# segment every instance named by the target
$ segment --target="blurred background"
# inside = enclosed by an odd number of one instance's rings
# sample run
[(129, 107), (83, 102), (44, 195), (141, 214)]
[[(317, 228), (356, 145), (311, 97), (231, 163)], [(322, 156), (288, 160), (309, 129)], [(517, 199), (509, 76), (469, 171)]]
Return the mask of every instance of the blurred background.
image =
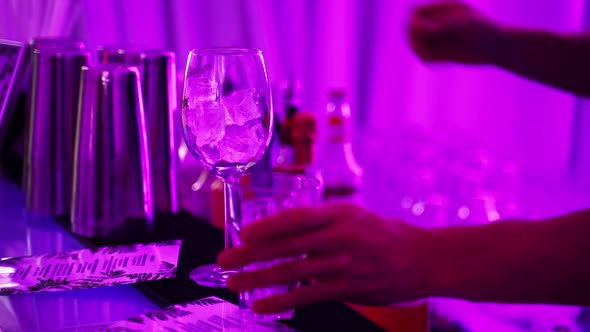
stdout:
[[(0, 39), (27, 40), (35, 36), (70, 35), (86, 41), (90, 47), (102, 44), (131, 44), (172, 49), (178, 54), (178, 71), (183, 69), (190, 48), (210, 46), (241, 46), (261, 48), (264, 52), (271, 81), (278, 82), (294, 73), (303, 81), (302, 107), (309, 110), (321, 110), (326, 101), (326, 90), (335, 86), (348, 89), (356, 125), (371, 130), (372, 135), (389, 135), (410, 124), (431, 131), (449, 127), (466, 130), (491, 149), (518, 159), (529, 172), (567, 172), (579, 156), (576, 149), (581, 148), (578, 133), (584, 123), (578, 113), (585, 105), (573, 96), (519, 78), (495, 68), (450, 66), (443, 65), (429, 66), (420, 62), (407, 46), (406, 27), (411, 8), (422, 0), (255, 0), (127, 0), (69, 0), (53, 1), (31, 0), (2, 0), (0, 4), (4, 16), (0, 31)], [(474, 5), (500, 21), (561, 31), (577, 31), (585, 26), (586, 0), (549, 1), (471, 0)]]

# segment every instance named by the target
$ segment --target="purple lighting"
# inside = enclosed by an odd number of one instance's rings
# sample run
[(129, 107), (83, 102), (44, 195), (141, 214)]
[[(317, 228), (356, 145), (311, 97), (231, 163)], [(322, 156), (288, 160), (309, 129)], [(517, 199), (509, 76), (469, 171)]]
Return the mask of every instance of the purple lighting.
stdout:
[[(562, 181), (572, 163), (572, 150), (580, 150), (580, 173), (590, 184), (590, 134), (590, 115), (583, 126), (577, 121), (576, 111), (590, 111), (577, 97), (524, 79), (494, 67), (423, 63), (409, 48), (407, 25), (412, 7), (431, 0), (173, 0), (83, 0), (43, 1), (46, 7), (33, 5), (40, 0), (0, 1), (0, 13), (4, 13), (0, 37), (22, 41), (38, 36), (70, 35), (85, 41), (92, 50), (99, 45), (141, 45), (175, 51), (178, 69), (184, 68), (189, 50), (202, 47), (255, 47), (263, 50), (271, 83), (277, 85), (292, 74), (303, 81), (302, 110), (324, 114), (328, 90), (339, 87), (346, 90), (352, 105), (350, 111), (355, 123), (355, 141), (345, 149), (354, 151), (365, 171), (366, 192), (374, 192), (370, 207), (380, 213), (406, 219), (422, 226), (464, 225), (493, 222), (506, 218), (527, 216), (532, 219), (572, 210), (583, 205), (553, 187), (546, 186), (540, 181)], [(459, 321), (470, 331), (522, 331), (511, 324), (548, 326), (572, 323), (580, 308), (502, 306), (493, 304), (477, 305), (461, 302), (435, 302), (432, 306), (441, 313)], [(466, 0), (491, 17), (505, 23), (565, 32), (583, 30), (590, 0), (541, 1), (535, 0)], [(184, 190), (197, 197), (186, 204), (210, 213), (210, 204), (204, 197), (214, 184), (210, 176), (195, 163), (178, 172), (191, 183)], [(190, 157), (182, 144), (177, 151), (180, 162)], [(536, 185), (535, 190), (524, 190), (518, 186), (525, 180)], [(585, 146), (575, 139), (576, 125), (580, 126)], [(0, 267), (0, 275), (8, 273), (6, 268)]]
[[(63, 7), (80, 17), (71, 28), (92, 47), (101, 44), (131, 44), (173, 49), (178, 55), (179, 67), (183, 67), (189, 48), (210, 46), (235, 46), (258, 47), (264, 50), (271, 79), (277, 83), (293, 71), (303, 80), (303, 108), (320, 111), (325, 102), (325, 90), (337, 86), (349, 90), (356, 120), (377, 135), (386, 136), (410, 123), (432, 131), (451, 126), (476, 133), (478, 138), (492, 149), (520, 159), (526, 169), (539, 173), (564, 171), (568, 161), (575, 97), (513, 76), (498, 69), (439, 65), (425, 67), (408, 48), (406, 25), (411, 8), (423, 0), (406, 0), (289, 1), (264, 0), (245, 3), (234, 0), (212, 1), (198, 0), (182, 0), (171, 2), (157, 0), (124, 2), (83, 0), (78, 7)], [(563, 31), (579, 30), (583, 23), (584, 0), (539, 3), (535, 1), (480, 0), (471, 2), (494, 18), (499, 18), (504, 22)], [(65, 26), (60, 15), (53, 15), (45, 25), (54, 27)], [(70, 33), (62, 29), (49, 29), (53, 34)], [(11, 33), (3, 33), (0, 37), (19, 36)], [(26, 33), (39, 34), (44, 31), (38, 30)]]

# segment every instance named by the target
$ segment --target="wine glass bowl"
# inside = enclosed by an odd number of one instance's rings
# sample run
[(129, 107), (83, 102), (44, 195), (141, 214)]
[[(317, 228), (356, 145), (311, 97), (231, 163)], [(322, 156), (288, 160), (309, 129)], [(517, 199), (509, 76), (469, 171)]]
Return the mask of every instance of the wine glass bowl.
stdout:
[(182, 106), (182, 116), (183, 132), (188, 148), (200, 161), (203, 165), (222, 177), (243, 172), (258, 162), (268, 147), (272, 133), (271, 95), (261, 50), (255, 49), (228, 48), (209, 48), (190, 51), (186, 69)]

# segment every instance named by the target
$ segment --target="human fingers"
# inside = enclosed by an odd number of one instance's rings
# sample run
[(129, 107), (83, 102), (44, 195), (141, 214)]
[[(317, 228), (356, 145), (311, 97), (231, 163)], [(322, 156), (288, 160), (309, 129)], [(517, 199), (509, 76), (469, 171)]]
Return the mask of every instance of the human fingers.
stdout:
[(256, 301), (253, 305), (253, 311), (260, 314), (268, 314), (280, 312), (320, 302), (346, 299), (352, 290), (348, 282), (344, 279), (328, 281), (301, 287), (284, 294), (270, 297)]
[(413, 15), (417, 17), (428, 18), (435, 18), (445, 14), (455, 9), (460, 8), (466, 7), (467, 5), (461, 1), (457, 0), (439, 0), (441, 1), (436, 1), (426, 4), (420, 5), (414, 8)]
[(247, 243), (237, 247), (226, 249), (218, 255), (218, 263), (222, 268), (229, 269), (239, 268), (255, 262), (266, 261), (282, 258), (297, 257), (303, 255), (328, 251), (338, 246), (338, 238), (327, 231), (319, 231), (299, 236), (295, 236), (287, 238), (280, 238), (275, 240), (261, 241), (258, 243)]
[(277, 285), (293, 284), (302, 281), (310, 280), (313, 278), (322, 278), (331, 277), (344, 274), (350, 266), (350, 258), (346, 256), (321, 256), (301, 259), (278, 264), (268, 268), (262, 269), (256, 271), (244, 272), (232, 275), (228, 281), (228, 288), (235, 292)]
[(294, 208), (281, 211), (273, 215), (265, 217), (243, 228), (240, 234), (240, 238), (246, 243), (252, 243), (270, 239), (275, 239), (295, 234), (309, 232), (321, 228), (329, 223), (333, 220), (334, 214), (327, 206), (304, 207)]

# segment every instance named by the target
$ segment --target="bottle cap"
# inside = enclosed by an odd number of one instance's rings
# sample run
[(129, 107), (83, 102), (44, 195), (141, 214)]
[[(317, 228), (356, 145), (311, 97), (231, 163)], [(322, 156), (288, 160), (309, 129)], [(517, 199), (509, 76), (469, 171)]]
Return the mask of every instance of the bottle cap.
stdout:
[(343, 99), (345, 98), (347, 94), (346, 89), (342, 88), (333, 88), (329, 90), (328, 95), (332, 98), (339, 99)]

